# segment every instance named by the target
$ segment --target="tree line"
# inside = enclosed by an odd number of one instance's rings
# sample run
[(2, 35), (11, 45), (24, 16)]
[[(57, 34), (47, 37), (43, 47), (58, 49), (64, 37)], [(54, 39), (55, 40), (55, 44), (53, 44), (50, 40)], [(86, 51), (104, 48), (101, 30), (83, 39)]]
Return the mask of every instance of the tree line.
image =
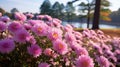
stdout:
[[(40, 12), (35, 14), (35, 15), (38, 14), (46, 14), (51, 16), (55, 18), (59, 18), (61, 20), (69, 22), (75, 22), (73, 21), (79, 22), (83, 22), (81, 21), (85, 20), (83, 21), (87, 23), (87, 28), (89, 28), (89, 25), (90, 21), (93, 22), (94, 27), (95, 26), (99, 25), (99, 24), (98, 20), (96, 23), (96, 18), (100, 19), (102, 21), (111, 21), (111, 17), (113, 20), (114, 14), (115, 16), (114, 12), (111, 12), (110, 8), (109, 10), (110, 2), (107, 0), (86, 0), (86, 2), (81, 2), (75, 6), (74, 7), (74, 3), (79, 1), (80, 0), (75, 0), (67, 2), (65, 6), (63, 3), (59, 3), (57, 0), (54, 4), (51, 4), (50, 0), (44, 0), (44, 1), (41, 5), (39, 9), (40, 9)], [(13, 8), (11, 11), (11, 13), (6, 12), (4, 9), (0, 8), (0, 12), (1, 12), (5, 15), (10, 16), (8, 17), (12, 17), (12, 15), (14, 12), (18, 12), (20, 11), (16, 8)], [(98, 13), (100, 13), (100, 17), (97, 16), (97, 17), (94, 16), (96, 12), (95, 11), (95, 6), (98, 6), (96, 7), (97, 9), (99, 5), (100, 6), (100, 10), (98, 10), (96, 15), (98, 15)], [(79, 14), (75, 13), (76, 12), (74, 11), (78, 11)], [(76, 10), (76, 7), (78, 7), (78, 9)], [(95, 3), (100, 3), (100, 5), (98, 4)], [(28, 13), (27, 11), (26, 13)]]

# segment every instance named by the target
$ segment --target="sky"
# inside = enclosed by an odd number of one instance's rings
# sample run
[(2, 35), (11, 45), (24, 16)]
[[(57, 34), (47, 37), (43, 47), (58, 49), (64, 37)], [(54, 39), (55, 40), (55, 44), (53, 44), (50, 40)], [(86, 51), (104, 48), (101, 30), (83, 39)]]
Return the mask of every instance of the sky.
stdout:
[[(17, 8), (20, 12), (27, 12), (38, 13), (41, 11), (39, 9), (41, 4), (42, 4), (44, 0), (0, 0), (0, 7), (2, 8), (8, 12), (11, 12), (9, 11), (13, 8)], [(109, 8), (113, 11), (119, 10), (117, 9), (120, 8), (120, 0), (108, 0), (111, 2), (111, 6)], [(73, 1), (71, 0), (48, 0), (52, 3), (50, 4), (53, 4), (57, 1), (64, 4), (65, 6), (68, 1)], [(86, 0), (81, 0), (76, 3), (81, 3), (79, 2), (84, 1)], [(74, 5), (76, 5), (75, 3)]]

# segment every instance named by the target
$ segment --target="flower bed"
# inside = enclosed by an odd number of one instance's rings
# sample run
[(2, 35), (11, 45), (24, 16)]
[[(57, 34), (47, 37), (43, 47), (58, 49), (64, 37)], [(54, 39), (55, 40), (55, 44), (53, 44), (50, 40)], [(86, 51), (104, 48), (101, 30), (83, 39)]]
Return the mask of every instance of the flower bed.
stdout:
[(68, 24), (68, 25), (65, 26), (61, 25), (61, 21), (59, 19), (53, 18), (47, 15), (39, 15), (35, 17), (38, 19), (30, 19), (34, 16), (30, 14), (15, 13), (15, 20), (11, 20), (7, 17), (1, 16), (0, 19), (0, 67), (119, 67), (120, 65), (120, 38), (118, 37), (112, 37), (108, 35), (105, 35), (102, 31), (98, 30), (96, 32), (93, 30), (84, 29), (83, 32), (80, 32), (74, 31), (72, 26)]

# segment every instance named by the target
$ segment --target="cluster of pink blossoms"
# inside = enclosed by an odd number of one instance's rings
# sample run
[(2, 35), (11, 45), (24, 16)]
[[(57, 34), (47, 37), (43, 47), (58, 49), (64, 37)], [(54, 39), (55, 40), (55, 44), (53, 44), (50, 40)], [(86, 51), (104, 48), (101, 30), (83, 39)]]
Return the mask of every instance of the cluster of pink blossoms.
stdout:
[[(12, 62), (12, 58), (13, 59), (16, 61), (12, 63), (13, 65), (11, 66), (14, 66), (18, 64), (20, 64), (23, 66), (27, 66), (36, 67), (34, 66), (43, 67), (113, 67), (120, 66), (119, 63), (120, 65), (120, 38), (116, 37), (112, 37), (108, 35), (106, 35), (101, 31), (100, 30), (96, 31), (92, 30), (84, 29), (83, 32), (79, 32), (75, 31), (73, 27), (70, 25), (69, 24), (65, 26), (61, 25), (61, 23), (63, 22), (56, 18), (52, 18), (51, 16), (45, 15), (37, 15), (35, 20), (31, 18), (35, 16), (31, 14), (23, 14), (18, 12), (14, 14), (16, 20), (10, 20), (10, 18), (9, 17), (1, 16), (2, 14), (0, 16), (0, 58), (1, 62), (3, 58)], [(6, 54), (7, 56), (3, 55)]]

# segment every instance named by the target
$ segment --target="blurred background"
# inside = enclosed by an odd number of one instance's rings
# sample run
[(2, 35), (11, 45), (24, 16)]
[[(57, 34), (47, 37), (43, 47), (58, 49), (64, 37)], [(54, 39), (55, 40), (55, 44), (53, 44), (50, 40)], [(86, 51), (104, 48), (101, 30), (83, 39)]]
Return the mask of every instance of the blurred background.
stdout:
[[(0, 12), (5, 16), (7, 16), (11, 18), (12, 20), (13, 16), (12, 15), (14, 12), (29, 13), (36, 15), (42, 14), (46, 14), (52, 16), (54, 18), (59, 18), (63, 22), (62, 24), (64, 25), (68, 23), (69, 23), (73, 26), (79, 28), (90, 28), (92, 27), (93, 17), (95, 6), (95, 0), (0, 0)], [(101, 5), (100, 14), (100, 22), (99, 24), (100, 28), (120, 28), (120, 0), (101, 0), (101, 4), (100, 7)]]

